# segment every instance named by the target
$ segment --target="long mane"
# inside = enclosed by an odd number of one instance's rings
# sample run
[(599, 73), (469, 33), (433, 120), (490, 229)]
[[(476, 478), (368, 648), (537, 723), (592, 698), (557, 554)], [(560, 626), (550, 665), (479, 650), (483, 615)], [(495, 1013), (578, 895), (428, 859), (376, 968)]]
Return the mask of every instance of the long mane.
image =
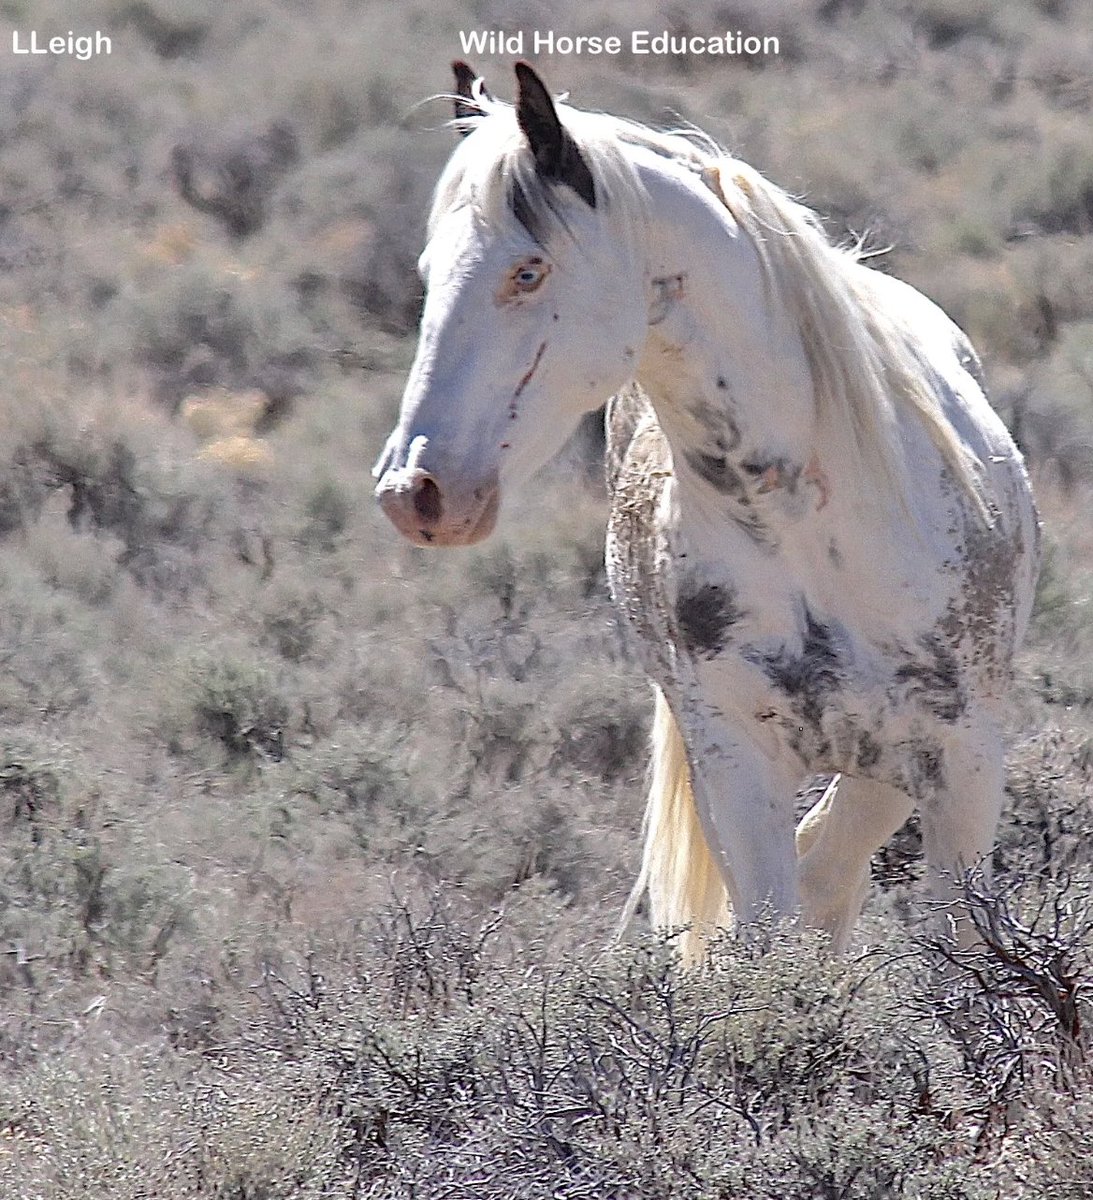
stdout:
[[(627, 148), (636, 146), (659, 155), (695, 173), (711, 188), (755, 246), (772, 294), (780, 298), (796, 324), (810, 370), (818, 419), (849, 435), (864, 468), (906, 500), (907, 470), (895, 416), (900, 405), (914, 412), (982, 520), (991, 523), (979, 463), (947, 419), (922, 352), (913, 339), (875, 295), (875, 272), (863, 263), (860, 249), (834, 245), (813, 212), (697, 130), (660, 132), (628, 120), (558, 104), (558, 114), (593, 174), (598, 202), (629, 247), (640, 245), (639, 229), (649, 218), (648, 201)], [(553, 187), (542, 183), (511, 108), (479, 91), (470, 105), (478, 112), (455, 123), (472, 133), (453, 155), (438, 184), (429, 220), (430, 235), (446, 211), (469, 202), (482, 220), (495, 230), (517, 221), (541, 241), (566, 224)]]

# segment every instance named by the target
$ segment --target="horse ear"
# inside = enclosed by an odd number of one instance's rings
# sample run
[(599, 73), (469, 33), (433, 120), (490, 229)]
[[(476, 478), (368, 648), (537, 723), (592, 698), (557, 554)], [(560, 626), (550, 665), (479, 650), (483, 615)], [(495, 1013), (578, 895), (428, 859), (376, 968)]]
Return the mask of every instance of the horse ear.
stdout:
[[(473, 68), (463, 60), (456, 60), (451, 63), (455, 79), (455, 87), (454, 114), (457, 121), (463, 121), (480, 117), (483, 113), (475, 100), (473, 86), (479, 78)], [(484, 85), (480, 84), (480, 95), (487, 100), (492, 98)], [(467, 136), (471, 130), (465, 127), (459, 130), (462, 136)]]
[(538, 172), (543, 178), (569, 185), (592, 207), (596, 206), (595, 189), (593, 177), (576, 144), (560, 122), (553, 100), (539, 76), (528, 63), (519, 60), (515, 65), (517, 84), (516, 114), (518, 123), (532, 151)]

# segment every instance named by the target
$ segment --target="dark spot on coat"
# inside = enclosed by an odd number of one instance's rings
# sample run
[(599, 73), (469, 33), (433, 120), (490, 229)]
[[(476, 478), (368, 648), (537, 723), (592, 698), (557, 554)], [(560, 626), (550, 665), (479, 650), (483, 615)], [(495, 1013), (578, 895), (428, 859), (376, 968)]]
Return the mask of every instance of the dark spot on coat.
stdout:
[(804, 628), (800, 653), (795, 653), (786, 648), (763, 657), (760, 664), (773, 685), (792, 700), (794, 712), (808, 725), (818, 729), (828, 696), (841, 687), (842, 671), (831, 628), (816, 618), (806, 604), (804, 608)]
[(726, 645), (729, 630), (744, 615), (736, 604), (735, 595), (730, 587), (714, 584), (705, 584), (693, 591), (682, 592), (677, 599), (675, 607), (676, 622), (684, 645), (691, 654), (711, 659), (717, 656)]
[(938, 719), (948, 723), (956, 721), (965, 710), (966, 704), (957, 657), (952, 647), (935, 634), (920, 639), (921, 655), (910, 659), (896, 668), (895, 677), (897, 683), (906, 687), (906, 694), (914, 698)]
[(683, 457), (698, 476), (720, 494), (729, 498), (732, 503), (729, 518), (757, 546), (769, 547), (771, 543), (767, 528), (754, 506), (743, 478), (730, 462), (728, 456), (729, 448), (723, 435), (718, 435), (714, 440), (714, 448), (722, 452), (713, 454), (697, 450), (685, 451)]
[(777, 543), (760, 517), (752, 508), (748, 507), (732, 515), (732, 520), (735, 526), (745, 534), (755, 546), (760, 547), (769, 552), (774, 550)]
[(944, 786), (943, 754), (940, 747), (933, 743), (921, 742), (911, 746), (907, 759), (908, 765), (908, 790), (917, 799), (936, 793)]
[(729, 462), (725, 454), (709, 454), (696, 450), (688, 450), (684, 455), (687, 462), (698, 475), (720, 493), (743, 503), (748, 503), (747, 489), (740, 475)]
[(871, 733), (863, 730), (858, 739), (856, 757), (856, 765), (858, 769), (866, 771), (876, 766), (882, 756), (882, 747)]
[(843, 566), (843, 558), (836, 542), (833, 538), (828, 545), (828, 558), (833, 567), (837, 570), (841, 570)]
[(718, 376), (716, 382), (717, 388), (723, 390), (727, 389), (727, 382), (723, 376)]
[(720, 453), (727, 454), (735, 450), (740, 444), (741, 437), (738, 427), (731, 417), (726, 415), (724, 423), (724, 432), (716, 435), (715, 440), (715, 446)]
[(737, 449), (741, 441), (740, 430), (732, 414), (720, 405), (710, 403), (703, 399), (687, 406), (687, 411), (701, 427), (714, 444), (718, 454), (729, 454)]
[(783, 457), (775, 457), (767, 459), (748, 458), (741, 463), (741, 469), (751, 478), (761, 480), (766, 476), (771, 478), (769, 485), (759, 487), (760, 492), (778, 490), (792, 496), (796, 494), (799, 479), (804, 467)]

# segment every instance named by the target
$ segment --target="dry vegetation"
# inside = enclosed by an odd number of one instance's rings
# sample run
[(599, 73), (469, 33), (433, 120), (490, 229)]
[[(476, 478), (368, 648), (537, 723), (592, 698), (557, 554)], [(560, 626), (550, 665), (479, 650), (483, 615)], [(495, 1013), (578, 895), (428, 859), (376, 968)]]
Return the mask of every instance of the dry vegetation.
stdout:
[[(429, 187), (449, 146), (444, 106), (413, 106), (446, 86), (458, 28), (516, 22), (508, 5), (85, 0), (79, 23), (114, 35), (115, 56), (86, 63), (6, 60), (0, 83), (0, 404), (7, 433), (0, 447), (0, 1195), (15, 1198), (550, 1197), (912, 1198), (1087, 1197), (1093, 1188), (1089, 989), (1093, 980), (1093, 536), (1088, 518), (1093, 476), (1093, 27), (1086, 0), (743, 0), (661, 7), (602, 2), (519, 6), (524, 22), (580, 34), (645, 25), (778, 32), (781, 62), (573, 60), (543, 63), (550, 82), (582, 102), (665, 123), (692, 119), (830, 216), (832, 230), (893, 246), (886, 265), (933, 295), (970, 331), (986, 360), (996, 402), (1028, 451), (1047, 522), (1048, 561), (1014, 703), (1007, 809), (996, 858), (1004, 900), (977, 899), (988, 950), (954, 963), (924, 937), (913, 824), (880, 856), (859, 952), (838, 963), (792, 930), (715, 950), (709, 972), (681, 978), (656, 940), (602, 952), (636, 866), (649, 696), (612, 617), (600, 564), (604, 503), (582, 449), (512, 509), (499, 536), (478, 551), (434, 556), (400, 545), (372, 507), (368, 471), (397, 403), (419, 299), (413, 269)], [(66, 31), (76, 18), (61, 0), (5, 0), (0, 27)], [(482, 63), (499, 93), (508, 92), (507, 65)]]

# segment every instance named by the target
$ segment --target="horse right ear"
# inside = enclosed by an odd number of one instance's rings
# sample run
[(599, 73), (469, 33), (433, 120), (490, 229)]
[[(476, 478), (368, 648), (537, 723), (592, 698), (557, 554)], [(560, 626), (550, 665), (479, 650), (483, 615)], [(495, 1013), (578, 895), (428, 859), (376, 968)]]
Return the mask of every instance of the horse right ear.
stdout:
[[(454, 60), (452, 64), (455, 81), (454, 117), (459, 123), (475, 119), (483, 115), (474, 95), (474, 85), (479, 79), (474, 69), (463, 60)], [(479, 95), (487, 101), (492, 98), (483, 83), (479, 82)], [(466, 136), (472, 131), (466, 124), (459, 128), (460, 136)]]
[(569, 185), (592, 208), (596, 207), (595, 187), (593, 177), (576, 144), (562, 125), (553, 101), (545, 85), (530, 64), (522, 60), (515, 63), (517, 83), (516, 116), (518, 124), (525, 137), (534, 157), (538, 173), (542, 178)]

